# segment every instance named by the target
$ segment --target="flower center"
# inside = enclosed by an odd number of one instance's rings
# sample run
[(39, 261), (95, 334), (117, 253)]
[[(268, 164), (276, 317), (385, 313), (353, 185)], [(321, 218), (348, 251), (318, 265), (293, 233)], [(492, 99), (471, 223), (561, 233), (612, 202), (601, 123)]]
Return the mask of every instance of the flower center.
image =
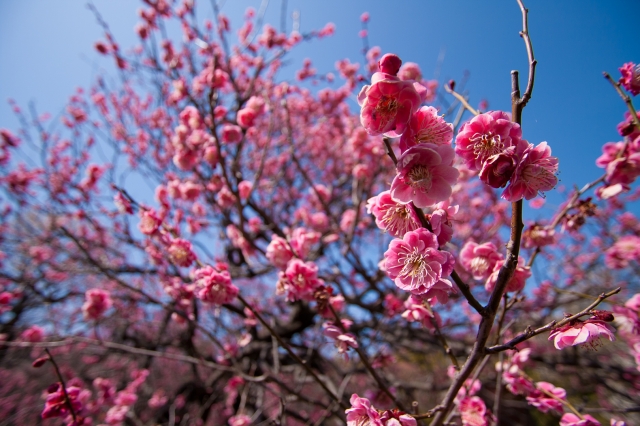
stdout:
[(442, 144), (446, 143), (448, 128), (443, 126), (431, 126), (419, 130), (415, 135), (415, 139), (416, 143), (427, 143)]
[(416, 247), (413, 251), (399, 256), (399, 259), (404, 265), (400, 272), (400, 276), (411, 277), (411, 282), (417, 281), (421, 285), (432, 270), (428, 265), (425, 258), (426, 258), (425, 254), (419, 252)]
[(188, 255), (187, 251), (183, 248), (178, 246), (175, 246), (170, 249), (170, 254), (175, 263), (180, 264), (184, 263), (186, 260)]
[(386, 96), (382, 96), (381, 100), (380, 100), (375, 108), (377, 113), (383, 117), (388, 118), (396, 115), (398, 107), (398, 103), (396, 98)]
[(408, 184), (413, 187), (416, 188), (416, 187), (426, 191), (430, 189), (432, 185), (432, 178), (431, 171), (426, 166), (422, 165), (416, 165), (409, 171), (407, 175), (408, 179)]
[(500, 135), (493, 135), (492, 133), (480, 134), (475, 133), (470, 139), (473, 143), (473, 151), (476, 158), (483, 160), (491, 156), (502, 152), (504, 148), (504, 144), (501, 140)]
[(486, 257), (479, 256), (472, 259), (471, 264), (471, 268), (475, 276), (476, 275), (482, 275), (487, 271), (489, 267), (489, 263)]

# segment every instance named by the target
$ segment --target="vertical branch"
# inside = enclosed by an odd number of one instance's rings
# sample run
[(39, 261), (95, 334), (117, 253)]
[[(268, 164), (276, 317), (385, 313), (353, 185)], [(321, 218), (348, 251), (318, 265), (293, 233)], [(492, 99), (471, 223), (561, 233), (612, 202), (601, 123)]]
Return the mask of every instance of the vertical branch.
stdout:
[[(435, 416), (431, 426), (441, 426), (452, 408), (456, 396), (459, 390), (484, 356), (484, 346), (489, 338), (500, 303), (508, 283), (513, 275), (517, 266), (522, 233), (524, 226), (522, 218), (523, 202), (520, 200), (512, 203), (511, 233), (507, 247), (506, 260), (499, 272), (497, 282), (488, 302), (483, 311), (483, 315), (479, 326), (476, 341), (467, 360), (449, 388)], [(527, 15), (528, 11), (521, 0), (517, 0), (523, 16), (523, 28), (520, 34), (523, 38), (529, 59), (529, 80), (524, 96), (520, 97), (520, 90), (517, 71), (511, 71), (512, 95), (512, 121), (521, 124), (522, 112), (531, 95), (534, 83), (536, 62), (533, 54), (533, 50), (529, 36)]]

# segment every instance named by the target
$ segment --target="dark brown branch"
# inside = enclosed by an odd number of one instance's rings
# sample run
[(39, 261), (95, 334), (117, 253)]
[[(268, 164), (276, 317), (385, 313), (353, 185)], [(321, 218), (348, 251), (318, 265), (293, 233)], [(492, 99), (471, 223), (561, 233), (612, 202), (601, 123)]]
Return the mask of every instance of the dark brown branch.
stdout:
[[(461, 370), (454, 380), (440, 405), (445, 408), (436, 414), (431, 426), (441, 426), (451, 410), (456, 396), (465, 381), (473, 372), (477, 365), (484, 358), (484, 346), (489, 338), (497, 311), (506, 288), (517, 267), (522, 233), (524, 225), (522, 219), (523, 202), (520, 200), (512, 203), (511, 235), (507, 247), (506, 260), (499, 272), (497, 282), (489, 301), (485, 307), (478, 331), (476, 341), (468, 358)], [(530, 91), (525, 99), (520, 98), (520, 91), (517, 71), (512, 71), (512, 121), (521, 124), (522, 112), (531, 95)], [(531, 44), (528, 34), (528, 22), (526, 18), (526, 10), (521, 0), (517, 0), (523, 14), (523, 30), (521, 34), (524, 38), (530, 60), (530, 73), (529, 77), (530, 85), (526, 90), (532, 90), (534, 77), (535, 65)]]

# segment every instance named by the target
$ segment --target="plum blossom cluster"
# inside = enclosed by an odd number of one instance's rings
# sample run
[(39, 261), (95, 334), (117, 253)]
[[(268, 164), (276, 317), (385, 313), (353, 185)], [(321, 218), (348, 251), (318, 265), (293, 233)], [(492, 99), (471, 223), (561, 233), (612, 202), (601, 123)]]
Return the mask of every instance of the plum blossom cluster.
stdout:
[[(74, 426), (84, 424), (71, 420), (73, 409), (73, 415), (78, 416), (83, 406), (81, 399), (81, 388), (74, 386), (63, 387), (62, 383), (53, 383), (47, 390), (48, 395), (46, 397), (45, 406), (41, 414), (42, 419), (46, 419), (58, 417), (66, 418), (69, 425)], [(76, 416), (76, 421), (80, 418)]]
[(515, 395), (521, 395), (525, 397), (528, 403), (544, 413), (551, 411), (562, 413), (564, 412), (564, 403), (566, 400), (566, 391), (547, 382), (535, 382), (525, 373), (524, 368), (528, 361), (531, 354), (531, 348), (526, 348), (510, 356), (509, 360), (496, 364), (496, 371), (501, 374), (508, 390)]
[[(424, 208), (448, 199), (452, 193), (452, 185), (456, 183), (460, 172), (453, 166), (455, 154), (451, 146), (453, 131), (452, 126), (439, 117), (434, 107), (419, 107), (426, 97), (426, 87), (415, 81), (399, 77), (402, 62), (398, 56), (391, 54), (385, 54), (378, 63), (379, 71), (373, 74), (370, 85), (364, 86), (357, 97), (361, 108), (360, 119), (363, 126), (371, 136), (382, 134), (392, 137), (401, 136), (400, 143), (401, 155), (397, 163), (397, 174), (391, 185), (390, 194), (393, 201), (405, 204), (413, 202), (416, 207)], [(406, 78), (415, 73), (401, 73)]]
[(266, 256), (273, 266), (279, 269), (279, 278), (276, 290), (278, 294), (285, 294), (288, 301), (300, 300), (314, 300), (316, 290), (323, 286), (324, 282), (318, 277), (318, 266), (312, 261), (304, 261), (309, 255), (314, 245), (320, 241), (320, 233), (303, 228), (297, 228), (292, 231), (287, 239), (274, 234), (266, 250)]
[[(499, 272), (504, 263), (504, 256), (498, 252), (497, 248), (494, 244), (490, 242), (479, 244), (469, 240), (463, 247), (460, 253), (460, 262), (465, 270), (476, 280), (485, 280), (485, 288), (489, 293), (493, 290), (497, 281)], [(507, 284), (506, 292), (517, 292), (523, 289), (527, 280), (531, 275), (530, 267), (525, 266), (523, 258), (519, 257), (517, 265), (513, 275)]]
[(543, 192), (553, 189), (557, 183), (558, 159), (551, 156), (551, 150), (545, 141), (534, 147), (522, 138), (522, 132), (519, 124), (513, 122), (507, 113), (500, 111), (492, 111), (478, 115), (468, 122), (464, 123), (457, 136), (455, 152), (462, 158), (469, 170), (478, 172), (481, 181), (494, 188), (505, 188), (501, 197), (511, 202), (523, 199), (531, 199)]
[(605, 172), (604, 185), (597, 190), (596, 194), (603, 199), (607, 199), (630, 190), (632, 184), (640, 175), (640, 128), (627, 111), (624, 121), (618, 125), (618, 130), (620, 134), (626, 140), (618, 142), (609, 142), (603, 145), (602, 149), (603, 153), (595, 162), (598, 167), (604, 168)]
[[(367, 206), (369, 213), (374, 214), (377, 226), (395, 237), (384, 256), (384, 266), (387, 273), (399, 288), (408, 291), (415, 297), (425, 300), (436, 297), (443, 304), (454, 290), (451, 282), (445, 278), (453, 271), (454, 258), (449, 252), (437, 250), (452, 238), (451, 218), (457, 211), (457, 207), (448, 205), (447, 201), (452, 194), (452, 187), (457, 181), (460, 172), (453, 166), (455, 153), (451, 145), (453, 134), (452, 126), (444, 121), (433, 107), (419, 107), (425, 99), (426, 90), (424, 86), (410, 78), (419, 75), (414, 68), (402, 71), (400, 58), (392, 54), (385, 54), (378, 63), (379, 71), (373, 74), (371, 84), (363, 87), (358, 97), (361, 108), (360, 119), (363, 126), (370, 135), (400, 136), (400, 154), (396, 166), (396, 175), (389, 189), (370, 199)], [(436, 206), (430, 217), (433, 233), (423, 228), (416, 209)]]
[(360, 397), (356, 394), (353, 394), (350, 399), (351, 407), (345, 411), (347, 416), (347, 426), (417, 426), (417, 420), (410, 415), (396, 410), (379, 410), (375, 408), (367, 398)]
[(208, 265), (202, 268), (197, 269), (194, 274), (194, 281), (196, 285), (196, 293), (198, 298), (204, 301), (218, 306), (232, 302), (238, 294), (239, 290), (236, 286), (232, 284), (229, 272), (225, 269), (226, 265), (219, 264), (216, 269)]

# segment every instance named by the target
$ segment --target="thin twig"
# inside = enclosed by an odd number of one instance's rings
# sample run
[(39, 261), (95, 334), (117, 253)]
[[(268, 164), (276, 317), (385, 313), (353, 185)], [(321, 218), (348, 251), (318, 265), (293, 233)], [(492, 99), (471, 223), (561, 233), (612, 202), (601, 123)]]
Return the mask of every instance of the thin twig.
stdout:
[(253, 314), (269, 332), (296, 362), (300, 364), (316, 381), (330, 397), (340, 404), (343, 408), (347, 409), (349, 408), (343, 400), (327, 387), (327, 386), (313, 370), (308, 366), (306, 362), (299, 357), (292, 349), (267, 322), (254, 307), (250, 304), (238, 293), (237, 297), (240, 302), (253, 313)]
[(480, 114), (478, 110), (475, 109), (470, 105), (465, 97), (455, 91), (449, 84), (445, 84), (444, 87), (446, 92), (452, 94), (462, 105), (462, 106), (476, 116)]
[(519, 102), (523, 109), (531, 97), (535, 79), (535, 73), (537, 62), (534, 57), (533, 47), (531, 41), (529, 34), (528, 21), (528, 10), (523, 4), (522, 0), (517, 0), (521, 10), (522, 16), (522, 21), (523, 29), (520, 33), (520, 35), (524, 40), (527, 52), (529, 63), (529, 72), (527, 86), (523, 95)]
[(634, 122), (636, 126), (640, 128), (640, 120), (637, 115), (637, 113), (634, 107), (630, 97), (620, 88), (620, 83), (615, 81), (607, 72), (602, 73), (606, 79), (612, 84), (618, 93), (622, 98), (627, 106), (631, 115), (631, 118)]
[(510, 349), (517, 350), (516, 345), (533, 337), (540, 334), (562, 326), (572, 321), (590, 313), (590, 311), (600, 304), (604, 300), (620, 292), (621, 287), (602, 294), (592, 303), (589, 306), (578, 313), (571, 316), (567, 317), (560, 321), (552, 321), (544, 326), (534, 330), (529, 327), (524, 332), (502, 345), (498, 345), (486, 348), (484, 352), (488, 354), (495, 353)]

